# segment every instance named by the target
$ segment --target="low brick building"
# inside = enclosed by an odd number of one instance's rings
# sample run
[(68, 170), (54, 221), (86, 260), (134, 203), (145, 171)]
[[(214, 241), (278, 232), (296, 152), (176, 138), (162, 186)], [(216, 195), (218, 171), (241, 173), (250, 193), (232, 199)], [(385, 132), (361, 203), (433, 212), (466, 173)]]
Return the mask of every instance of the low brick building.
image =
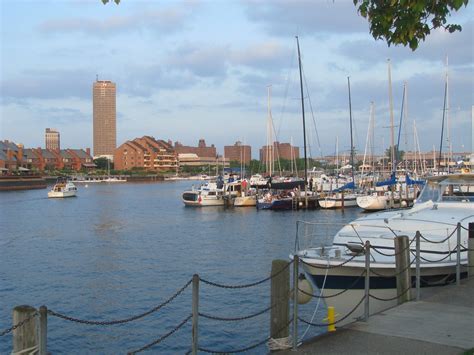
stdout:
[(155, 138), (148, 136), (144, 136), (124, 143), (117, 148), (114, 153), (114, 165), (116, 170), (130, 170), (134, 168), (141, 168), (145, 170), (157, 172), (158, 171), (165, 171), (176, 170), (178, 166), (178, 162), (177, 155), (171, 144), (163, 140), (156, 140)]
[(224, 146), (224, 155), (226, 159), (227, 160), (232, 161), (236, 161), (240, 163), (249, 164), (251, 160), (251, 146), (247, 145), (243, 145), (240, 141), (238, 141), (232, 146)]
[[(283, 159), (287, 160), (298, 159), (299, 157), (299, 148), (293, 146), (289, 143), (274, 142), (273, 146), (274, 154), (274, 160)], [(260, 150), (260, 161), (264, 164), (266, 163), (266, 159), (267, 153), (269, 146), (263, 146)]]

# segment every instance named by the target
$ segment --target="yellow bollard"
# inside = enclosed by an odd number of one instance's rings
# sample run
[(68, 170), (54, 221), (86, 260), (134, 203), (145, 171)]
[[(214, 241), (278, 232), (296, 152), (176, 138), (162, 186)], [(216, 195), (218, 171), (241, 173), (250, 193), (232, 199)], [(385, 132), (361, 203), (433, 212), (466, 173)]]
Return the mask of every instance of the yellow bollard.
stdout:
[(334, 323), (335, 321), (335, 310), (333, 306), (329, 306), (328, 309), (327, 317), (328, 325), (328, 332), (332, 332), (336, 331), (336, 328)]

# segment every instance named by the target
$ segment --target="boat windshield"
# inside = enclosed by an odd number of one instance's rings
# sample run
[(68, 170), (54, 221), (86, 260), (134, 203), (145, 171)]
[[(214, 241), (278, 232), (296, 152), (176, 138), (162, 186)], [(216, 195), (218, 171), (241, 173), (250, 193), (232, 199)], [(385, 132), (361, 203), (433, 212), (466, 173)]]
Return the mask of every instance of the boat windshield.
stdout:
[(417, 198), (416, 203), (421, 203), (429, 201), (438, 202), (474, 202), (474, 181), (471, 179), (452, 179), (448, 178), (440, 181), (427, 181), (427, 182), (419, 197)]

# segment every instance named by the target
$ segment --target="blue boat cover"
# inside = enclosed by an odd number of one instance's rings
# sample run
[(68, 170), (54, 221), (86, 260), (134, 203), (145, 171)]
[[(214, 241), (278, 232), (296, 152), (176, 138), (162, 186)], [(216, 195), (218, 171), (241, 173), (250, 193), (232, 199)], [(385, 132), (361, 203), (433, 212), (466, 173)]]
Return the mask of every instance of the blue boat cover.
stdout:
[(410, 178), (409, 175), (406, 175), (406, 184), (409, 185), (424, 185), (425, 183), (425, 181), (423, 180), (415, 180)]
[(397, 181), (396, 180), (395, 174), (392, 173), (392, 174), (389, 180), (381, 181), (382, 182), (377, 182), (376, 185), (377, 187), (384, 186), (388, 186), (396, 184)]
[(340, 192), (344, 190), (351, 189), (355, 189), (355, 185), (353, 181), (352, 181), (348, 183), (339, 188), (333, 190), (333, 192)]

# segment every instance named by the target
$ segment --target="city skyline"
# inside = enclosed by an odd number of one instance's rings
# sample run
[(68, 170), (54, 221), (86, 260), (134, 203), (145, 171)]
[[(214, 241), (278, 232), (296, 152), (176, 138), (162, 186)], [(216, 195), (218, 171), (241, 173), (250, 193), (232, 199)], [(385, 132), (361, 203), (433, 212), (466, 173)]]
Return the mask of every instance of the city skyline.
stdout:
[[(215, 144), (220, 153), (225, 145), (238, 141), (254, 147), (264, 146), (267, 111), (266, 86), (272, 85), (272, 109), (278, 141), (302, 147), (301, 111), (298, 101), (294, 35), (299, 34), (304, 72), (309, 155), (314, 156), (334, 154), (337, 135), (340, 152), (349, 151), (347, 76), (351, 77), (355, 143), (357, 151), (363, 153), (371, 100), (375, 102), (378, 140), (376, 144), (379, 152), (387, 148), (389, 140), (387, 58), (391, 58), (395, 116), (398, 123), (400, 112), (402, 85), (406, 80), (408, 87), (408, 118), (399, 149), (407, 151), (413, 143), (412, 120), (416, 119), (422, 151), (439, 149), (444, 91), (446, 54), (449, 58), (450, 133), (454, 151), (470, 151), (472, 137), (471, 106), (473, 102), (473, 13), (471, 4), (448, 19), (463, 25), (463, 32), (450, 34), (435, 30), (416, 52), (400, 47), (389, 47), (383, 42), (374, 40), (368, 31), (367, 21), (359, 16), (351, 1), (288, 2), (238, 1), (228, 3), (194, 1), (137, 3), (125, 0), (118, 5), (93, 1), (77, 1), (1, 2), (2, 12), (1, 139), (8, 139), (29, 146), (41, 146), (43, 127), (57, 127), (68, 146), (93, 147), (90, 84), (96, 76), (117, 83), (117, 144), (145, 135), (181, 141), (184, 145), (194, 145), (201, 137)], [(258, 158), (258, 150), (254, 149), (251, 158)], [(314, 131), (312, 110), (318, 130)]]

